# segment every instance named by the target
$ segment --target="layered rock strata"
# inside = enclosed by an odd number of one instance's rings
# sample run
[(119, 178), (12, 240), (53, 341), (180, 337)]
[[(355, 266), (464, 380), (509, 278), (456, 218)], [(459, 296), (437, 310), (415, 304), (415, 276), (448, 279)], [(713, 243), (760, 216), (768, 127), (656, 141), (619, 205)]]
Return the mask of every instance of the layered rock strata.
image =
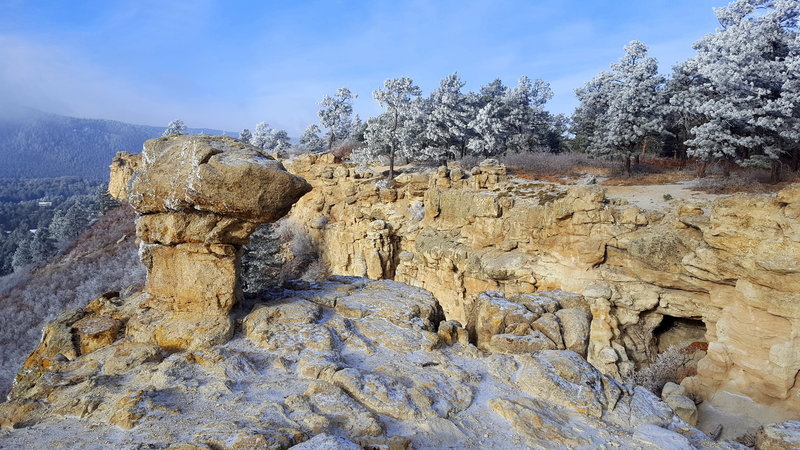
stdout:
[[(285, 171), (281, 164), (256, 148), (227, 137), (202, 135), (198, 136), (173, 136), (146, 141), (141, 158), (141, 167), (133, 174), (127, 199), (137, 212), (137, 236), (141, 243), (140, 256), (147, 269), (146, 297), (142, 305), (146, 313), (136, 315), (127, 325), (126, 333), (135, 340), (150, 342), (171, 350), (193, 347), (207, 347), (227, 341), (232, 336), (233, 326), (229, 313), (240, 297), (237, 281), (240, 248), (259, 224), (274, 221), (286, 214), (295, 201), (311, 189), (304, 180)], [(117, 176), (116, 184), (125, 184), (123, 172)], [(136, 166), (126, 162), (125, 167)]]
[[(241, 330), (226, 345), (168, 353), (154, 344), (135, 342), (125, 335), (105, 346), (101, 329), (113, 332), (114, 327), (90, 325), (110, 320), (133, 322), (144, 293), (129, 296), (105, 295), (81, 310), (68, 311), (50, 324), (37, 353), (59, 356), (32, 381), (16, 383), (9, 402), (0, 405), (0, 446), (12, 448), (102, 447), (207, 448), (233, 449), (248, 448), (416, 448), (737, 448), (727, 443), (714, 441), (676, 416), (667, 405), (643, 388), (623, 385), (596, 370), (575, 352), (548, 350), (532, 353), (487, 356), (468, 342), (459, 342), (459, 325), (445, 321), (437, 300), (426, 291), (396, 282), (334, 276), (329, 282), (296, 285), (294, 290), (275, 291), (269, 300), (241, 309)], [(569, 297), (546, 303), (559, 311), (569, 310)], [(82, 330), (80, 346), (71, 337), (75, 329)], [(85, 353), (79, 348), (94, 342), (100, 345)]]
[[(591, 320), (588, 360), (611, 376), (623, 376), (653, 360), (666, 345), (684, 345), (702, 357), (695, 374), (684, 381), (691, 394), (710, 401), (720, 392), (743, 394), (764, 405), (772, 406), (795, 418), (800, 411), (800, 185), (789, 186), (775, 195), (734, 195), (713, 200), (673, 201), (665, 208), (646, 210), (632, 206), (624, 199), (608, 198), (601, 186), (565, 186), (510, 178), (502, 168), (490, 163), (468, 170), (453, 166), (430, 172), (401, 173), (391, 187), (382, 186), (375, 171), (334, 163), (330, 156), (306, 155), (287, 163), (289, 170), (311, 181), (316, 189), (297, 203), (290, 216), (305, 225), (320, 245), (332, 273), (394, 279), (430, 290), (441, 302), (447, 318), (463, 323), (480, 345), (481, 312), (485, 306), (479, 296), (486, 290), (504, 291), (509, 298), (555, 289), (583, 293)], [(552, 346), (537, 334), (530, 331), (529, 348)], [(694, 331), (678, 333), (669, 323), (694, 324)]]

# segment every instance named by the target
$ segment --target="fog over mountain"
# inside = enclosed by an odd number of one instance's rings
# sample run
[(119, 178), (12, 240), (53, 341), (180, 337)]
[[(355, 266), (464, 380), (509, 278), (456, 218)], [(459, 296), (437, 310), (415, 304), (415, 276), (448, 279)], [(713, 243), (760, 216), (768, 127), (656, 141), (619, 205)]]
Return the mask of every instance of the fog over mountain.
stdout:
[[(139, 152), (145, 140), (160, 136), (166, 127), (139, 125), (110, 120), (77, 118), (58, 115), (27, 108), (4, 109), (0, 117), (0, 177), (29, 178), (76, 176), (93, 179), (105, 179), (108, 175), (108, 166), (114, 154), (118, 151)], [(189, 129), (190, 134), (203, 133), (220, 134), (220, 130), (200, 129)]]

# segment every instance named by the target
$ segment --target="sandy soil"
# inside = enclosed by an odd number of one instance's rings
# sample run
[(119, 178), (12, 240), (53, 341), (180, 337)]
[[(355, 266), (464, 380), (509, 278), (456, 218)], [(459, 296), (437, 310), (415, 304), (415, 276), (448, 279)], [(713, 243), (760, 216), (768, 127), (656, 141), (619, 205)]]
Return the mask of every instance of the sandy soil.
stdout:
[[(607, 190), (606, 197), (610, 199), (625, 199), (632, 205), (644, 209), (665, 209), (675, 202), (691, 200), (711, 200), (724, 196), (692, 190), (696, 183), (695, 179), (671, 184), (653, 185), (629, 186), (606, 186)], [(667, 195), (671, 196), (671, 200), (665, 200), (663, 196)]]

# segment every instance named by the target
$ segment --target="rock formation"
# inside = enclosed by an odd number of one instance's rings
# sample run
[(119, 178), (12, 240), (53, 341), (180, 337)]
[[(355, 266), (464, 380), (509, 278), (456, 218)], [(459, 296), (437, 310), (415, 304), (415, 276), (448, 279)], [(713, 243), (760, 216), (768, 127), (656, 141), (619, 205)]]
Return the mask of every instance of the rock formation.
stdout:
[(302, 179), (285, 171), (281, 164), (256, 148), (229, 137), (201, 135), (197, 136), (172, 136), (146, 141), (142, 155), (142, 165), (130, 182), (129, 202), (139, 215), (137, 222), (137, 236), (141, 241), (141, 258), (147, 269), (146, 293), (150, 294), (143, 305), (148, 313), (135, 315), (125, 331), (136, 340), (151, 342), (168, 349), (182, 349), (194, 346), (210, 346), (226, 342), (234, 331), (229, 313), (238, 300), (237, 273), (240, 247), (259, 224), (274, 221), (283, 216), (299, 198), (310, 190), (310, 186)]
[[(792, 418), (800, 414), (800, 271), (800, 186), (787, 187), (776, 195), (735, 195), (712, 201), (673, 202), (668, 209), (645, 210), (631, 206), (623, 199), (608, 198), (601, 186), (567, 186), (509, 178), (494, 162), (469, 170), (453, 167), (430, 172), (401, 173), (392, 187), (382, 187), (372, 172), (340, 164), (325, 156), (306, 155), (286, 164), (289, 170), (309, 180), (316, 189), (297, 204), (290, 216), (306, 225), (323, 250), (332, 273), (393, 279), (430, 290), (440, 301), (448, 319), (462, 323), (484, 349), (491, 343), (482, 338), (483, 291), (504, 291), (508, 299), (554, 289), (583, 293), (591, 324), (588, 360), (611, 376), (623, 376), (654, 359), (666, 344), (694, 348), (702, 359), (684, 384), (692, 394), (708, 400), (725, 393), (743, 394)], [(544, 332), (528, 332), (510, 342), (496, 337), (495, 348), (507, 352), (509, 347), (551, 348)]]
[[(699, 414), (693, 400), (733, 396), (769, 406), (776, 417), (798, 417), (800, 364), (800, 289), (796, 254), (800, 254), (800, 187), (790, 187), (773, 196), (742, 195), (648, 211), (632, 207), (596, 186), (571, 187), (513, 179), (494, 160), (468, 171), (455, 166), (427, 173), (404, 173), (388, 188), (372, 170), (335, 163), (332, 155), (305, 155), (291, 162), (288, 170), (311, 181), (315, 189), (297, 202), (291, 214), (320, 244), (332, 272), (393, 281), (337, 276), (323, 283), (300, 283), (237, 309), (236, 270), (239, 249), (257, 224), (278, 218), (310, 187), (253, 148), (228, 138), (172, 137), (147, 142), (141, 168), (129, 183), (121, 170), (116, 184), (130, 187), (127, 196), (140, 215), (136, 226), (148, 275), (145, 293), (103, 295), (81, 310), (66, 311), (46, 328), (41, 342), (22, 369), (6, 404), (0, 405), (0, 442), (13, 446), (60, 446), (68, 430), (71, 445), (169, 445), (219, 448), (353, 446), (377, 448), (438, 447), (599, 447), (730, 448), (693, 428)], [(646, 389), (619, 381), (673, 344), (701, 359), (680, 385), (666, 384), (659, 398)], [(798, 441), (797, 421), (765, 426), (754, 440), (777, 449)]]
[[(240, 309), (241, 329), (229, 343), (211, 348), (166, 352), (154, 344), (136, 342), (121, 334), (107, 346), (104, 339), (116, 329), (99, 322), (135, 320), (142, 294), (121, 298), (111, 293), (92, 302), (86, 309), (67, 312), (49, 325), (39, 353), (57, 355), (32, 383), (17, 383), (8, 403), (0, 404), (0, 445), (4, 447), (135, 447), (145, 444), (159, 448), (287, 448), (298, 443), (300, 448), (554, 448), (599, 447), (734, 448), (729, 444), (715, 442), (678, 417), (652, 393), (640, 387), (625, 386), (596, 370), (575, 352), (550, 350), (533, 353), (488, 356), (469, 343), (446, 338), (445, 328), (458, 334), (458, 325), (445, 322), (437, 300), (423, 290), (392, 281), (374, 281), (350, 277), (334, 277), (325, 283), (299, 284), (292, 290), (276, 291), (268, 301)], [(74, 329), (81, 329), (80, 345), (92, 348), (84, 353), (69, 336)]]
[(118, 152), (111, 162), (110, 169), (110, 178), (108, 186), (108, 192), (113, 198), (119, 201), (127, 200), (129, 188), (129, 183), (133, 176), (134, 172), (140, 168), (141, 164), (141, 154), (133, 154), (126, 152)]

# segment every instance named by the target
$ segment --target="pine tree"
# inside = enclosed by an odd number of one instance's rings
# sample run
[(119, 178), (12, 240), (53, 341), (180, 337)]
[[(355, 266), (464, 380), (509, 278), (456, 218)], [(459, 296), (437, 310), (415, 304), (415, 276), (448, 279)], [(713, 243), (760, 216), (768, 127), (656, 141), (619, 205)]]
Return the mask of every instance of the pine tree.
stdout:
[(332, 97), (326, 95), (319, 104), (321, 108), (318, 112), (321, 125), (327, 129), (328, 150), (332, 150), (335, 143), (348, 138), (351, 132), (352, 116), (352, 100), (358, 96), (345, 87), (337, 89), (336, 94)]
[(173, 135), (181, 135), (186, 134), (187, 130), (188, 130), (186, 126), (182, 120), (178, 119), (169, 123), (167, 129), (161, 135), (165, 137)]
[(300, 139), (300, 143), (306, 152), (319, 152), (325, 149), (325, 142), (320, 136), (320, 129), (317, 125), (313, 124), (307, 127)]
[(581, 103), (575, 113), (576, 130), (584, 135), (588, 145), (588, 151), (593, 154), (623, 160), (626, 174), (630, 175), (632, 159), (639, 150), (648, 136), (662, 133), (666, 108), (662, 90), (665, 79), (658, 74), (657, 61), (647, 55), (647, 48), (642, 42), (634, 41), (625, 47), (626, 55), (616, 64), (612, 65), (610, 72), (603, 72), (581, 89), (575, 91)]
[[(389, 157), (389, 179), (394, 179), (394, 168), (396, 155), (408, 147), (411, 136), (410, 129), (407, 125), (418, 116), (418, 104), (413, 101), (421, 95), (421, 89), (414, 84), (412, 78), (402, 77), (401, 78), (389, 79), (384, 82), (384, 89), (374, 91), (373, 96), (378, 103), (386, 109), (380, 120), (372, 122), (372, 130), (369, 125), (366, 134), (368, 144), (372, 135), (374, 143), (387, 150)], [(374, 126), (383, 128), (378, 131)]]
[(424, 136), (430, 143), (424, 150), (428, 159), (439, 159), (461, 157), (465, 154), (468, 136), (468, 126), (470, 119), (470, 111), (466, 96), (461, 91), (465, 84), (455, 72), (440, 81), (440, 87), (431, 93), (429, 103), (430, 110), (425, 125)]
[(504, 100), (508, 91), (507, 87), (503, 85), (501, 80), (497, 79), (482, 87), (475, 103), (476, 113), (468, 125), (473, 132), (473, 136), (467, 145), (473, 155), (487, 157), (503, 153), (507, 150), (506, 144), (509, 132), (507, 120), (508, 114), (507, 104)]
[(249, 129), (245, 128), (239, 133), (239, 135), (238, 139), (243, 142), (248, 143), (250, 143), (252, 138), (252, 134)]
[(11, 263), (14, 271), (18, 271), (23, 268), (32, 264), (33, 262), (33, 257), (31, 251), (31, 244), (34, 236), (28, 235), (18, 243), (17, 247), (13, 255)]
[(48, 228), (42, 228), (37, 230), (30, 244), (30, 252), (32, 263), (37, 265), (45, 263), (51, 259), (57, 251), (56, 243), (49, 232)]
[(692, 81), (682, 102), (676, 103), (689, 113), (698, 117), (700, 124), (692, 128), (693, 139), (688, 140), (689, 155), (699, 158), (703, 163), (700, 173), (708, 163), (715, 159), (734, 161), (744, 166), (772, 168), (774, 180), (779, 176), (780, 159), (783, 155), (789, 158), (794, 168), (800, 168), (800, 73), (800, 47), (797, 24), (800, 13), (800, 4), (795, 0), (736, 0), (726, 7), (714, 9), (721, 26), (716, 33), (708, 35), (693, 45), (698, 54), (686, 62), (682, 69)]
[(548, 83), (539, 79), (532, 81), (524, 75), (519, 80), (517, 87), (508, 91), (504, 98), (507, 114), (505, 128), (508, 133), (507, 142), (508, 150), (516, 152), (532, 151), (542, 147), (548, 130), (548, 114), (544, 109), (545, 103), (552, 98), (553, 93)]

